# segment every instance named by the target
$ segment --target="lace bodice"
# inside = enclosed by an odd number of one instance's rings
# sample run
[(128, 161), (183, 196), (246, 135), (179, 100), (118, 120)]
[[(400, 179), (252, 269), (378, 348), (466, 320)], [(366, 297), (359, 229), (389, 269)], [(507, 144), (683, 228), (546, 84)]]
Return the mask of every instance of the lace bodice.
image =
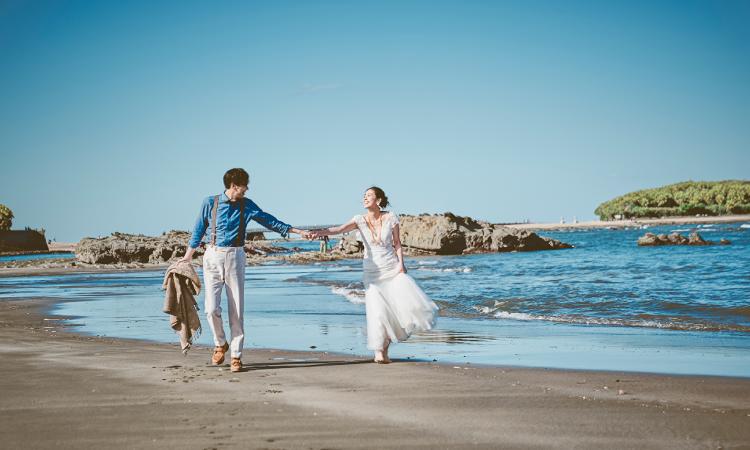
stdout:
[(375, 229), (375, 235), (380, 231), (380, 241), (378, 242), (367, 224), (366, 218), (362, 215), (356, 215), (353, 219), (357, 225), (360, 238), (364, 245), (364, 256), (363, 261), (365, 281), (391, 277), (398, 273), (400, 268), (400, 264), (396, 255), (393, 243), (393, 230), (395, 226), (399, 224), (398, 216), (388, 211), (381, 216), (382, 220), (380, 230)]
[(380, 242), (376, 242), (373, 232), (367, 224), (367, 219), (362, 215), (357, 215), (353, 219), (357, 225), (362, 240), (365, 244), (365, 248), (388, 247), (393, 248), (393, 228), (399, 224), (398, 217), (393, 213), (383, 213), (381, 219), (380, 230), (374, 229), (376, 236), (379, 230), (380, 236)]

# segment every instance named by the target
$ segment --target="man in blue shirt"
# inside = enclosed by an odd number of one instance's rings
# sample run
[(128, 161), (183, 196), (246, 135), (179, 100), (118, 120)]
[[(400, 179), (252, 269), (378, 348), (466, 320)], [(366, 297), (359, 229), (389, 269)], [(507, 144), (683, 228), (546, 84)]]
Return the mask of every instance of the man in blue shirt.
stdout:
[[(253, 201), (245, 197), (249, 181), (249, 174), (241, 168), (233, 168), (226, 172), (223, 179), (226, 190), (222, 194), (208, 197), (203, 201), (184, 260), (190, 262), (196, 249), (200, 244), (205, 234), (209, 230), (209, 239), (203, 259), (205, 307), (209, 325), (213, 333), (215, 347), (212, 359), (213, 365), (221, 365), (224, 361), (226, 352), (231, 348), (231, 371), (237, 372), (242, 369), (241, 357), (244, 339), (244, 280), (246, 259), (244, 249), (247, 224), (250, 220), (254, 220), (270, 230), (277, 232), (285, 237), (290, 233), (297, 233), (306, 238), (310, 237), (309, 231), (295, 228), (281, 221), (260, 209)], [(231, 340), (228, 344), (223, 327), (221, 313), (221, 291), (226, 288)]]

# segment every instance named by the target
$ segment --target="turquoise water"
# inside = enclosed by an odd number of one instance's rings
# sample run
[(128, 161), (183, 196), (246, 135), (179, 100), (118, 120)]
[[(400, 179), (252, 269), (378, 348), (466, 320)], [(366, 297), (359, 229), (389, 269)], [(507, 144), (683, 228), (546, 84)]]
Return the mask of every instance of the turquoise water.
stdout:
[[(731, 246), (638, 248), (634, 242), (645, 230), (601, 230), (544, 234), (576, 245), (574, 249), (545, 252), (414, 258), (407, 259), (410, 273), (442, 309), (437, 331), (416, 336), (393, 347), (393, 357), (459, 363), (716, 375), (750, 377), (750, 230), (736, 225), (717, 225), (700, 229), (706, 240), (730, 239)], [(265, 347), (301, 350), (311, 349), (367, 355), (360, 261), (350, 260), (304, 266), (273, 264), (246, 268), (246, 348)], [(54, 313), (72, 316), (79, 332), (177, 343), (162, 311), (161, 272), (128, 273), (11, 278), (0, 279), (0, 298), (55, 297), (63, 300)], [(199, 343), (212, 345), (207, 328)], [(654, 227), (651, 232), (670, 232), (677, 227)]]
[(38, 253), (32, 254), (12, 255), (8, 255), (0, 256), (0, 262), (9, 261), (41, 260), (44, 259), (70, 258), (74, 258), (75, 254), (71, 252), (57, 252), (53, 253)]

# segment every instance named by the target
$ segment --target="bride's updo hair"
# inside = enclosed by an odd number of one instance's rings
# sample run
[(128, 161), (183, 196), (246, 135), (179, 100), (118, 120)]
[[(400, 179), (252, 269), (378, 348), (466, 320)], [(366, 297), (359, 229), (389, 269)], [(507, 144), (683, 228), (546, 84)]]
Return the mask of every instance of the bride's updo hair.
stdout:
[(379, 200), (379, 203), (378, 203), (381, 208), (385, 208), (390, 204), (388, 198), (385, 193), (382, 189), (376, 186), (371, 187), (366, 190), (372, 190), (375, 194), (377, 200)]

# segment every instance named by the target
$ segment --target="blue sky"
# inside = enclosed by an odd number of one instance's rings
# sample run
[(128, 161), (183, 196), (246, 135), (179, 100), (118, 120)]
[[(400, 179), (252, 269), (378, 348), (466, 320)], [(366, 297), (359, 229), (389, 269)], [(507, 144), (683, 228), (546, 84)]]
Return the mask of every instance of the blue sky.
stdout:
[(221, 176), (229, 167), (244, 167), (251, 173), (250, 197), (268, 211), (293, 224), (342, 222), (360, 211), (362, 190), (375, 183), (386, 190), (397, 213), (452, 212), (492, 221), (591, 219), (598, 203), (630, 191), (685, 180), (748, 179), (750, 172), (750, 7), (747, 2), (412, 1), (143, 2), (5, 1), (0, 5), (0, 201), (16, 213), (15, 227), (45, 227), (49, 237), (66, 242), (117, 231), (151, 234), (191, 227), (203, 196), (222, 191)]

